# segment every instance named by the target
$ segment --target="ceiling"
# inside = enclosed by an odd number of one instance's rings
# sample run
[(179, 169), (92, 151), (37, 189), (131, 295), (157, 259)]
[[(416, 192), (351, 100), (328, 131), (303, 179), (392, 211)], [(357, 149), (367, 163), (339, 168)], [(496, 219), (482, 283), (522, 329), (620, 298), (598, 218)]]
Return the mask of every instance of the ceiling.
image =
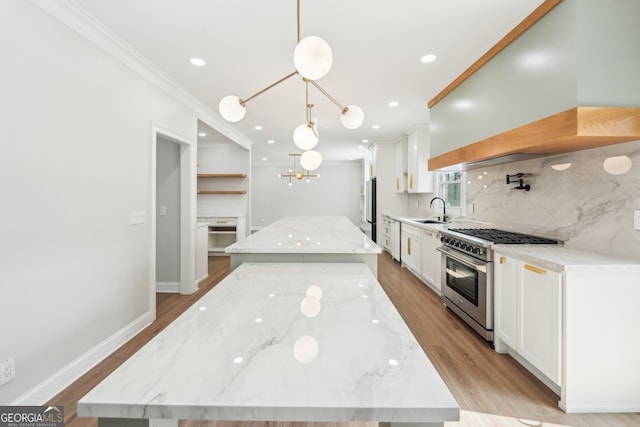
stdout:
[[(363, 108), (366, 118), (360, 129), (348, 130), (341, 126), (339, 108), (313, 87), (309, 86), (309, 96), (320, 137), (317, 149), (326, 161), (345, 161), (364, 158), (369, 143), (394, 140), (414, 127), (428, 124), (428, 102), (544, 1), (540, 0), (300, 0), (301, 37), (316, 35), (325, 39), (333, 50), (333, 68), (318, 83), (342, 105), (356, 104)], [(296, 0), (109, 0), (72, 0), (218, 115), (218, 103), (225, 95), (235, 95), (245, 99), (294, 71), (293, 53), (297, 40)], [(289, 163), (288, 153), (299, 152), (292, 140), (293, 129), (305, 122), (305, 84), (297, 74), (247, 103), (247, 114), (241, 122), (227, 124), (252, 141), (252, 163)], [(202, 58), (207, 64), (198, 68), (189, 62), (192, 57)], [(434, 53), (438, 58), (432, 63), (422, 63), (419, 58)], [(207, 140), (224, 138), (219, 133), (209, 130)], [(395, 108), (387, 105), (393, 101), (399, 103)]]

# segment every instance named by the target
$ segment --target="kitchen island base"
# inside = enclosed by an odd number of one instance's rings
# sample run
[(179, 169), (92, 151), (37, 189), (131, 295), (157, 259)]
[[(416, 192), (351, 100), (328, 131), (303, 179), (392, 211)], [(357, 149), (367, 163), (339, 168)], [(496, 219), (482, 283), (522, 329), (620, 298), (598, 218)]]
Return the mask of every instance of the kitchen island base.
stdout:
[(232, 271), (244, 263), (365, 263), (377, 279), (378, 270), (378, 254), (317, 254), (303, 253), (299, 254), (289, 253), (230, 253), (230, 265)]
[(231, 257), (231, 270), (246, 262), (293, 263), (365, 263), (377, 278), (377, 256), (382, 253), (382, 249), (344, 216), (305, 216), (303, 217), (284, 217), (265, 227), (259, 231), (227, 247), (224, 252)]

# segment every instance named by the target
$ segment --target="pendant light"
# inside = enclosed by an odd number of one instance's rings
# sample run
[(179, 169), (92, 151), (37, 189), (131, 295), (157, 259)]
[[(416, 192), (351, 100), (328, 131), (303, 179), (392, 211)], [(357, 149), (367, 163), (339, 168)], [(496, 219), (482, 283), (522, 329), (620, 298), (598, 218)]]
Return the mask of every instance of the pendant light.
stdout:
[(319, 135), (315, 127), (315, 123), (311, 119), (311, 109), (314, 105), (309, 103), (308, 94), (308, 82), (305, 82), (306, 86), (306, 122), (300, 125), (294, 130), (293, 139), (296, 146), (302, 150), (311, 150), (318, 144)]
[[(338, 102), (315, 81), (324, 77), (331, 69), (333, 58), (331, 48), (325, 40), (316, 36), (310, 36), (300, 39), (300, 0), (297, 0), (297, 44), (292, 58), (296, 70), (246, 99), (242, 99), (237, 96), (231, 95), (226, 96), (219, 102), (219, 111), (223, 118), (230, 122), (237, 122), (243, 119), (246, 113), (246, 103), (296, 74), (301, 76), (307, 87), (307, 99), (308, 97), (308, 83), (310, 83), (338, 107), (341, 113), (341, 124), (348, 129), (355, 129), (362, 125), (364, 118), (363, 109), (356, 105), (350, 105), (344, 106)], [(294, 132), (294, 141), (298, 147), (304, 150), (309, 150), (317, 144), (318, 134), (314, 123), (308, 118), (307, 123), (296, 128)], [(307, 112), (309, 113), (311, 107), (307, 100)]]

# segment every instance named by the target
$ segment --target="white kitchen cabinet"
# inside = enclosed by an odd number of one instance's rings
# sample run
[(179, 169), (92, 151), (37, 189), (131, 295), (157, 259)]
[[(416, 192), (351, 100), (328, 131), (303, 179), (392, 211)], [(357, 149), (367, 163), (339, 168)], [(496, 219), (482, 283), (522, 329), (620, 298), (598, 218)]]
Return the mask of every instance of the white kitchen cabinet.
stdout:
[(400, 222), (386, 215), (382, 215), (382, 232), (381, 245), (385, 251), (387, 251), (395, 260), (400, 261)]
[(407, 192), (407, 178), (408, 174), (407, 169), (407, 136), (403, 135), (395, 141), (395, 191), (398, 193), (403, 193)]
[(198, 221), (208, 223), (208, 240), (207, 247), (209, 255), (224, 255), (225, 248), (246, 236), (245, 216), (239, 217), (199, 217)]
[(378, 243), (382, 246), (383, 250), (388, 251), (386, 252), (391, 253), (392, 248), (391, 229), (391, 220), (387, 215), (382, 215), (382, 219), (381, 236)]
[(431, 230), (422, 230), (421, 243), (421, 272), (422, 278), (431, 284), (439, 291), (441, 290), (441, 279), (440, 277), (441, 269), (440, 260), (441, 262), (440, 252), (436, 250), (441, 245), (439, 232)]
[(557, 385), (561, 385), (561, 348), (562, 326), (561, 318), (562, 302), (562, 277), (561, 273), (537, 266), (496, 252), (494, 257), (497, 261), (494, 267), (496, 338), (496, 350), (503, 352), (507, 350), (505, 346), (512, 348), (515, 352)]
[(413, 271), (417, 276), (421, 277), (421, 229), (402, 223), (401, 226), (401, 259), (402, 265)]
[(494, 272), (494, 295), (495, 300), (494, 323), (494, 334), (496, 338), (509, 347), (516, 349), (517, 317), (517, 263), (516, 259), (495, 253)]
[(560, 273), (518, 261), (518, 271), (520, 275), (517, 282), (517, 298), (518, 302), (517, 313), (517, 351), (521, 355), (555, 383), (560, 385), (560, 366), (561, 362), (560, 353), (561, 325), (561, 277)]
[(434, 173), (428, 171), (428, 167), (427, 163), (429, 158), (429, 138), (428, 129), (424, 128), (417, 128), (409, 133), (407, 140), (407, 187), (409, 193), (432, 193), (434, 190)]
[(391, 220), (391, 256), (397, 261), (401, 261), (401, 255), (400, 251), (401, 245), (401, 241), (400, 222), (396, 220)]

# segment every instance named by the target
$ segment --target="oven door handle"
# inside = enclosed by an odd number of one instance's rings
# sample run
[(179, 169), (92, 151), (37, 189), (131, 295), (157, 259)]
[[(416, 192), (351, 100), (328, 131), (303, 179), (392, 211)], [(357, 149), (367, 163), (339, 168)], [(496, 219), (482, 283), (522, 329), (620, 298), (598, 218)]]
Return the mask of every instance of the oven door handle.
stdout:
[(487, 263), (478, 264), (464, 258), (457, 256), (450, 251), (446, 250), (441, 247), (438, 247), (437, 250), (446, 255), (465, 265), (483, 273), (487, 272)]

